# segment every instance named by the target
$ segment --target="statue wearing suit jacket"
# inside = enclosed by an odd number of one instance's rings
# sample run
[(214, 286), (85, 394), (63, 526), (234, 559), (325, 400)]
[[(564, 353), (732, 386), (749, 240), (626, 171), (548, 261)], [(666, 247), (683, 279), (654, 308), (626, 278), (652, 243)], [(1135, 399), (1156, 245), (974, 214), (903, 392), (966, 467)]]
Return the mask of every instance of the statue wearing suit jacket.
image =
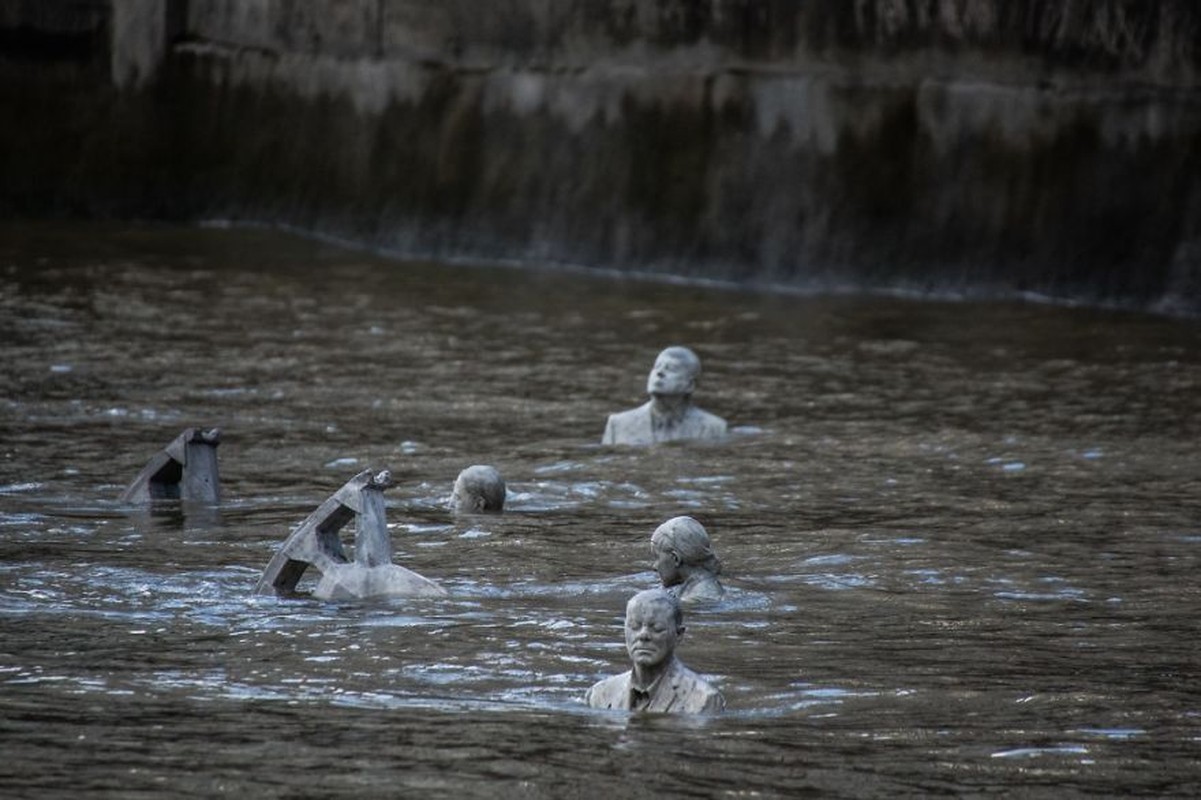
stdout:
[(626, 645), (633, 665), (630, 671), (604, 679), (591, 687), (586, 694), (586, 702), (593, 708), (635, 711), (688, 713), (696, 714), (721, 712), (725, 707), (725, 700), (719, 691), (677, 659), (674, 654), (676, 646), (685, 629), (678, 600), (664, 589), (653, 589), (638, 593), (627, 603), (625, 629)]
[(690, 439), (720, 439), (726, 436), (727, 424), (725, 420), (699, 408), (691, 402), (700, 370), (700, 360), (693, 351), (685, 347), (672, 346), (660, 353), (648, 376), (647, 391), (651, 399), (643, 405), (633, 409), (609, 415), (601, 444), (622, 445), (646, 445), (660, 442)]

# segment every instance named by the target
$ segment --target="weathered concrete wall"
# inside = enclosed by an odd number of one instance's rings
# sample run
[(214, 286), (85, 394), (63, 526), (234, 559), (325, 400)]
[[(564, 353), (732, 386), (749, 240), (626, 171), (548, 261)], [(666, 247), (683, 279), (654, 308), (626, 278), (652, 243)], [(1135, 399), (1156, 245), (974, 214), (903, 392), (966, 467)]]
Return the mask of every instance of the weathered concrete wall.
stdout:
[[(900, 59), (915, 56), (925, 70), (938, 59), (957, 73), (974, 65), (971, 55), (1005, 59), (1007, 70), (1021, 60), (1035, 68), (1062, 67), (1076, 71), (1121, 70), (1125, 76), (1172, 83), (1196, 76), (1198, 64), (1198, 14), (1190, 0), (842, 0), (492, 0), (484, 4), (475, 0), (189, 0), (189, 27), (197, 37), (216, 42), (283, 52), (416, 59), (476, 68), (515, 66), (550, 68), (587, 68), (600, 63), (657, 61), (707, 70), (754, 65), (776, 69), (806, 67), (833, 59), (862, 66), (875, 59), (896, 67)], [(996, 63), (983, 69), (996, 77)]]
[[(418, 254), (549, 260), (783, 283), (1016, 290), (1201, 308), (1201, 91), (1201, 5), (1183, 0), (567, 0), (114, 0), (76, 3), (80, 19), (104, 16), (106, 72), (77, 60), (35, 75), (29, 54), (0, 57), (0, 100), (59, 135), (51, 143), (0, 121), (0, 148), (29, 152), (0, 157), (10, 179), (0, 194), (0, 212), (130, 214), (184, 218), (212, 216), (283, 222)], [(70, 28), (73, 23), (47, 22), (38, 4), (1, 2), (0, 37), (21, 41), (33, 30)]]

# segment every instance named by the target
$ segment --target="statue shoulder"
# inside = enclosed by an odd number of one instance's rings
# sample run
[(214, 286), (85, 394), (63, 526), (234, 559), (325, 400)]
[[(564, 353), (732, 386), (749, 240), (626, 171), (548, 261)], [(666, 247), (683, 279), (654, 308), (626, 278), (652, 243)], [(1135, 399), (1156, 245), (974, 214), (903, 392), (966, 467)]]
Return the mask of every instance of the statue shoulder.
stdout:
[(625, 708), (628, 694), (629, 677), (631, 673), (627, 672), (608, 677), (599, 681), (589, 688), (585, 696), (586, 703), (592, 708), (613, 709)]
[(650, 413), (651, 403), (649, 402), (641, 406), (623, 411), (610, 414), (607, 420), (605, 432), (602, 439), (602, 444), (638, 444), (650, 442)]
[(652, 403), (648, 402), (644, 404), (631, 409), (610, 414), (609, 419), (611, 423), (620, 424), (626, 424), (641, 420), (649, 417)]
[(725, 699), (719, 690), (697, 673), (677, 660), (673, 668), (673, 684), (676, 688), (677, 696), (683, 700), (684, 710), (691, 713), (716, 713), (725, 710)]
[(692, 424), (706, 437), (717, 437), (724, 436), (727, 432), (727, 423), (725, 419), (698, 407), (694, 406), (691, 410)]

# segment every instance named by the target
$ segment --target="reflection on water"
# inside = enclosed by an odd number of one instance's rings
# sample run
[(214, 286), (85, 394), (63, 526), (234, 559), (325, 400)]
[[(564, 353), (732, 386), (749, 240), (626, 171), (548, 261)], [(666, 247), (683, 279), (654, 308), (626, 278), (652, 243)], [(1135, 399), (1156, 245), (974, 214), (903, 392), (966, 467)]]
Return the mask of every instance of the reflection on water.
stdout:
[[(0, 237), (0, 326), (6, 365), (0, 377), (0, 723), (5, 751), (0, 783), (11, 796), (81, 790), (114, 793), (423, 794), (480, 796), (667, 795), (1093, 794), (1193, 795), (1201, 791), (1197, 632), (1201, 464), (1197, 454), (1201, 327), (1197, 322), (1053, 307), (763, 295), (533, 271), (393, 263), (267, 232), (8, 226)], [(579, 698), (593, 681), (626, 667), (620, 625), (626, 597), (651, 584), (649, 536), (658, 522), (681, 513), (703, 520), (725, 565), (726, 601), (689, 617), (681, 657), (721, 686), (731, 712), (714, 720), (608, 715), (584, 709)], [(291, 528), (356, 471), (387, 466), (398, 483), (386, 494), (397, 561), (443, 583), (448, 599), (365, 603), (286, 602), (250, 594), (262, 568)], [(639, 403), (649, 362), (667, 343), (691, 344), (705, 361), (698, 401), (737, 428), (728, 444), (631, 450), (599, 447), (606, 414)], [(188, 425), (220, 425), (224, 504), (218, 509), (163, 503), (131, 510), (114, 499), (151, 454)], [(454, 519), (443, 510), (455, 474), (468, 463), (494, 463), (510, 485), (505, 515)]]

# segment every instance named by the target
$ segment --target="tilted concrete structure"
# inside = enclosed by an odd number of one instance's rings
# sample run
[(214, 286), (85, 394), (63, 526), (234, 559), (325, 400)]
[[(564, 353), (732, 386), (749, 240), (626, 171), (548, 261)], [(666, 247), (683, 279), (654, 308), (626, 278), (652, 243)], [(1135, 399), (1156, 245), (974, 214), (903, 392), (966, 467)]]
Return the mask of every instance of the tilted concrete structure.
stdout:
[(216, 449), (220, 442), (220, 429), (187, 428), (169, 444), (153, 456), (121, 495), (120, 500), (127, 503), (144, 503), (161, 499), (178, 499), (213, 504), (220, 502), (221, 490)]
[[(364, 470), (346, 483), (325, 501), (297, 527), (271, 559), (255, 587), (256, 594), (274, 594), (285, 597), (297, 595), (297, 586), (310, 565), (322, 574), (313, 594), (324, 599), (343, 599), (388, 596), (441, 596), (447, 594), (440, 586), (410, 570), (392, 563), (393, 550), (387, 526), (383, 491), (393, 484), (390, 473)], [(352, 520), (356, 523), (352, 559), (347, 556), (339, 533)]]

